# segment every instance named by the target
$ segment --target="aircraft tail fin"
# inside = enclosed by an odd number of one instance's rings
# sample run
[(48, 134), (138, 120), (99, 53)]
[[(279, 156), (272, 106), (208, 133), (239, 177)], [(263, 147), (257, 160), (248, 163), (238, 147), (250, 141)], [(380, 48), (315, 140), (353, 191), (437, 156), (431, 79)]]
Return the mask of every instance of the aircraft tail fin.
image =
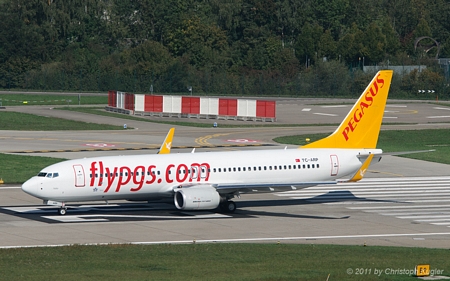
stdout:
[(173, 137), (174, 136), (174, 132), (175, 128), (171, 128), (168, 133), (158, 152), (158, 154), (169, 154), (171, 150)]
[(393, 74), (393, 70), (382, 70), (377, 73), (340, 125), (335, 132), (327, 137), (303, 146), (300, 148), (376, 148), (379, 133), (390, 86)]

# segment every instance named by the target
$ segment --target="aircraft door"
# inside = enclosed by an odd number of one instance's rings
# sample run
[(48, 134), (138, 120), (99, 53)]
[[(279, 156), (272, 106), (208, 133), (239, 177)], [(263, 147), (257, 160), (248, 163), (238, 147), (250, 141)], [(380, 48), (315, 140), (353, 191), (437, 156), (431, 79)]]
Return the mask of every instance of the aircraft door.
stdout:
[(339, 169), (339, 165), (338, 156), (336, 155), (330, 155), (331, 163), (331, 176), (337, 176), (338, 174)]
[(78, 165), (73, 165), (74, 172), (75, 176), (75, 187), (84, 187), (85, 185), (85, 177), (84, 170), (82, 165), (76, 164)]
[(198, 178), (199, 171), (199, 167), (194, 166), (192, 167), (191, 168), (191, 179), (193, 180)]
[(200, 176), (203, 180), (204, 179), (208, 176), (207, 175), (206, 167), (202, 166), (200, 168)]

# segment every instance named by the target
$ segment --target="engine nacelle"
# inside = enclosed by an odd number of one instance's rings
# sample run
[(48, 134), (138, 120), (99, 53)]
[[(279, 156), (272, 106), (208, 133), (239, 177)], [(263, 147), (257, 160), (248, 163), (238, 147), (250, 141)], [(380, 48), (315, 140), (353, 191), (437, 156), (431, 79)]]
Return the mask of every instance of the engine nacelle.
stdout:
[(210, 210), (214, 209), (218, 207), (220, 203), (220, 196), (216, 189), (210, 186), (202, 186), (200, 187), (183, 188), (175, 190), (174, 201), (176, 207), (181, 210)]

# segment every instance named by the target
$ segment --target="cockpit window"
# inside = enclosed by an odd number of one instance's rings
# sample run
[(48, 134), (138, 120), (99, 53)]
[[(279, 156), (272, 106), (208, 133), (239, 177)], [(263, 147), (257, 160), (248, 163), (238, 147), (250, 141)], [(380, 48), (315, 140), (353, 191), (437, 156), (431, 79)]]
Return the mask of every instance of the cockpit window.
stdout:
[(59, 176), (59, 173), (58, 172), (52, 173), (41, 172), (36, 176), (40, 177), (55, 178)]

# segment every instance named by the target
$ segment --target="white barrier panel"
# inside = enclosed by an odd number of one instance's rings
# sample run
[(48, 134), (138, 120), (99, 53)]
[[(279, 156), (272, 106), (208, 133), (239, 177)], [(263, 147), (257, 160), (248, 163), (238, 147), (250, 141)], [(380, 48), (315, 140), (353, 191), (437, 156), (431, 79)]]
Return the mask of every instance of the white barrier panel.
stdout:
[(135, 94), (135, 106), (134, 104), (135, 111), (137, 111), (141, 112), (145, 111), (145, 95), (137, 94)]
[(119, 92), (118, 90), (117, 95), (117, 106), (115, 107), (122, 109), (124, 109), (125, 108), (124, 103), (125, 105), (125, 92)]
[(219, 99), (217, 98), (200, 98), (200, 114), (211, 115), (218, 115), (219, 109)]
[(165, 96), (164, 94), (163, 99), (163, 112), (168, 113), (181, 113), (182, 105), (182, 97), (178, 96)]
[(238, 99), (237, 108), (237, 116), (250, 117), (256, 117), (256, 100), (246, 100)]

